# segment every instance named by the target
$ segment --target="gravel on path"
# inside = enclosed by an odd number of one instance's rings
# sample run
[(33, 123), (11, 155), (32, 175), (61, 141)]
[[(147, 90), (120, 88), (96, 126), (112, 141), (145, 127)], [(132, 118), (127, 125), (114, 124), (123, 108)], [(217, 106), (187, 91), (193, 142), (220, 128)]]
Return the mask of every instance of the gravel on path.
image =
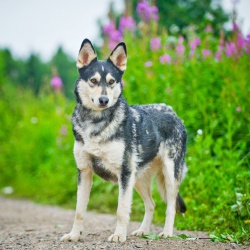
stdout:
[[(114, 215), (102, 214), (98, 214), (88, 211), (85, 223), (85, 231), (79, 242), (61, 242), (60, 239), (64, 234), (70, 231), (73, 223), (74, 215), (74, 210), (67, 210), (54, 206), (39, 205), (29, 201), (23, 200), (16, 200), (0, 197), (0, 250), (11, 249), (83, 249), (87, 250), (98, 249), (110, 250), (113, 249), (150, 249), (154, 250), (165, 249), (177, 250), (188, 249), (224, 250), (235, 249), (250, 249), (249, 247), (232, 243), (230, 244), (212, 242), (208, 239), (185, 240), (181, 239), (164, 239), (154, 240), (131, 236), (130, 233), (139, 227), (140, 223), (136, 222), (130, 222), (129, 224), (127, 241), (124, 243), (111, 243), (107, 241), (108, 237), (113, 233), (116, 223), (116, 219)], [(202, 232), (182, 231), (175, 230), (175, 235), (184, 234), (195, 238), (200, 237), (207, 237), (207, 234)], [(157, 234), (161, 232), (161, 228), (152, 225), (152, 233)]]

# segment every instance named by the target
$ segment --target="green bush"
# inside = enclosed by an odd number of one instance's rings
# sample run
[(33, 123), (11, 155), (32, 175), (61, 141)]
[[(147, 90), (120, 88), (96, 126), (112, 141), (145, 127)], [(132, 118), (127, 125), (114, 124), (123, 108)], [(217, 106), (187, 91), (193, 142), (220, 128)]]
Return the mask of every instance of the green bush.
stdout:
[[(0, 106), (1, 114), (0, 137), (1, 144), (0, 149), (1, 152), (0, 165), (1, 172), (0, 179), (1, 186), (13, 186), (15, 194), (19, 196), (23, 196), (32, 198), (38, 201), (56, 204), (63, 204), (67, 201), (69, 193), (74, 194), (75, 177), (74, 160), (72, 154), (72, 148), (73, 140), (71, 132), (70, 117), (73, 107), (69, 105), (63, 96), (55, 96), (51, 94), (45, 97), (34, 97), (31, 91), (20, 89), (15, 89), (7, 83), (1, 87), (1, 99)], [(68, 188), (62, 189), (63, 181), (66, 179), (68, 183)]]

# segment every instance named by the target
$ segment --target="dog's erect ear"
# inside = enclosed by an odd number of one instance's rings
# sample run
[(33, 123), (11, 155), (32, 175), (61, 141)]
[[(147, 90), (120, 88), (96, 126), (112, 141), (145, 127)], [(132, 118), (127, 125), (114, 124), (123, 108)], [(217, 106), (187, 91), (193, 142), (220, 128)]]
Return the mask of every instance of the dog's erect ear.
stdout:
[(77, 64), (76, 64), (78, 68), (83, 68), (83, 67), (88, 65), (95, 59), (97, 59), (97, 57), (96, 53), (92, 44), (88, 39), (84, 39), (84, 41), (82, 42), (78, 57)]
[(118, 44), (112, 52), (109, 57), (109, 60), (117, 67), (122, 71), (124, 71), (126, 70), (127, 58), (127, 54), (126, 47), (125, 43), (122, 42)]

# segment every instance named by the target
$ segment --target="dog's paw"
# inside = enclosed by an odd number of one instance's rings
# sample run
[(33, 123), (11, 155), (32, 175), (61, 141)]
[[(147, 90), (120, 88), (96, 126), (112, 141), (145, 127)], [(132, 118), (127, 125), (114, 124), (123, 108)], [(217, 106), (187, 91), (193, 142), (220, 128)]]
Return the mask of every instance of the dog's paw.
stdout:
[(66, 234), (62, 237), (61, 237), (60, 241), (72, 241), (77, 242), (79, 240), (80, 236), (81, 235), (77, 234), (69, 233), (70, 234)]
[(109, 242), (125, 242), (126, 240), (126, 235), (124, 235), (118, 234), (120, 235), (116, 234), (112, 234), (108, 239)]
[(174, 235), (172, 233), (164, 232), (165, 231), (161, 232), (158, 236), (164, 238), (172, 237)]
[(147, 230), (141, 229), (140, 229), (133, 231), (131, 234), (131, 235), (136, 236), (143, 236), (149, 234), (149, 231)]

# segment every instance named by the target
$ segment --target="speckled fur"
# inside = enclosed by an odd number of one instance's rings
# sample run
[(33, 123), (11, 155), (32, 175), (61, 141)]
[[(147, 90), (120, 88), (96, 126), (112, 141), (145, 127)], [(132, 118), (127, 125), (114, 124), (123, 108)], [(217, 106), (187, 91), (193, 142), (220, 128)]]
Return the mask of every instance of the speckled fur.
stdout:
[(89, 40), (85, 39), (81, 46), (77, 63), (79, 74), (79, 78), (76, 83), (75, 92), (77, 103), (72, 118), (73, 130), (75, 138), (74, 154), (76, 161), (79, 175), (78, 180), (77, 204), (75, 221), (71, 232), (63, 237), (62, 240), (78, 240), (83, 229), (82, 224), (85, 214), (92, 182), (92, 177), (94, 172), (107, 181), (119, 182), (119, 193), (117, 215), (117, 224), (115, 232), (109, 237), (109, 241), (122, 242), (126, 240), (133, 190), (134, 186), (143, 199), (145, 206), (145, 215), (141, 227), (131, 234), (141, 236), (149, 233), (154, 207), (154, 203), (151, 196), (151, 178), (157, 174), (158, 187), (162, 197), (167, 204), (165, 227), (160, 235), (164, 237), (172, 236), (176, 206), (180, 211), (185, 212), (185, 205), (178, 193), (178, 187), (184, 177), (186, 170), (185, 158), (187, 137), (185, 128), (181, 121), (171, 107), (164, 104), (140, 105), (129, 106), (122, 96), (122, 76), (126, 68), (127, 56), (125, 43), (119, 43), (106, 61), (98, 61), (93, 46)]

